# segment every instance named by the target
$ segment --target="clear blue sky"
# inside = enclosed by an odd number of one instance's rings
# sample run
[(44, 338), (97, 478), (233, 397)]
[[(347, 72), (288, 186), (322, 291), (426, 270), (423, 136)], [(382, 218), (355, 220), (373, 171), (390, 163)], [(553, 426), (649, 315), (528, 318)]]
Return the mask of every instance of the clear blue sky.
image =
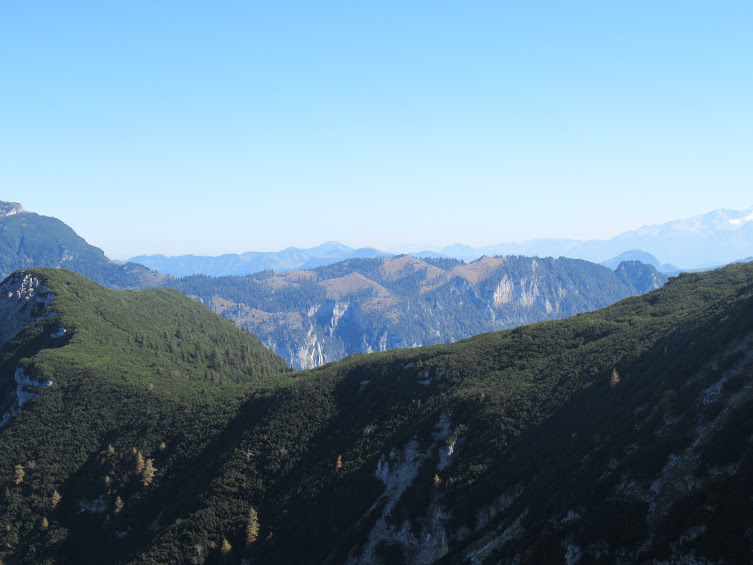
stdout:
[(123, 258), (142, 253), (211, 254), (312, 246), (327, 240), (386, 249), (403, 243), (480, 245), (542, 237), (605, 238), (634, 227), (703, 213), (720, 207), (746, 209), (753, 203), (753, 2), (636, 1), (352, 2), (41, 1), (0, 3), (0, 200), (21, 201), (28, 210), (60, 218), (112, 257)]

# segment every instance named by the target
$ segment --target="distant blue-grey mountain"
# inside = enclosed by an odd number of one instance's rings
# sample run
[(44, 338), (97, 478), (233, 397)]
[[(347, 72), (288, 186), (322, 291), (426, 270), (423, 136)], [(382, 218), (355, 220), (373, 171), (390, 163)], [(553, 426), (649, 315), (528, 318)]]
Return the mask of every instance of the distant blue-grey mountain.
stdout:
[(216, 256), (183, 255), (170, 257), (163, 255), (143, 255), (128, 260), (146, 266), (161, 273), (179, 277), (195, 274), (203, 274), (211, 276), (243, 275), (268, 270), (279, 272), (315, 268), (354, 258), (367, 258), (386, 257), (394, 255), (372, 248), (364, 248), (354, 249), (338, 242), (329, 242), (307, 249), (290, 247), (278, 252), (248, 252), (241, 254), (227, 254)]
[(601, 262), (601, 264), (613, 270), (617, 269), (618, 265), (624, 261), (639, 261), (642, 263), (654, 266), (659, 272), (666, 273), (674, 273), (681, 270), (674, 265), (667, 263), (662, 264), (658, 259), (649, 253), (638, 249), (635, 249), (624, 252), (609, 260)]
[(647, 226), (623, 233), (608, 240), (536, 239), (520, 243), (506, 243), (476, 248), (458, 244), (441, 249), (441, 253), (469, 261), (484, 255), (530, 255), (579, 258), (595, 262), (607, 262), (625, 252), (638, 249), (657, 257), (662, 261), (686, 269), (695, 269), (726, 264), (753, 255), (753, 207), (743, 211), (724, 209), (716, 210), (703, 215), (668, 222), (664, 224)]
[(416, 258), (422, 259), (431, 258), (440, 259), (453, 258), (448, 255), (444, 254), (440, 252), (428, 250), (424, 250), (422, 251), (410, 253), (406, 254)]
[[(662, 273), (676, 273), (682, 270), (693, 271), (713, 268), (753, 255), (753, 207), (744, 211), (721, 209), (698, 216), (640, 228), (620, 234), (608, 240), (536, 239), (520, 243), (508, 243), (479, 247), (457, 244), (445, 247), (439, 251), (426, 250), (407, 253), (418, 258), (455, 258), (469, 262), (484, 256), (512, 256), (566, 257), (582, 259), (603, 264), (614, 270), (620, 262), (637, 260), (655, 267)], [(355, 249), (338, 242), (329, 242), (307, 249), (291, 247), (278, 252), (252, 252), (222, 255), (217, 257), (188, 255), (169, 257), (162, 255), (139, 256), (128, 259), (167, 275), (180, 276), (203, 274), (214, 276), (241, 275), (267, 270), (280, 272), (321, 267), (349, 259), (360, 258), (391, 257), (401, 253), (391, 253), (368, 247)]]

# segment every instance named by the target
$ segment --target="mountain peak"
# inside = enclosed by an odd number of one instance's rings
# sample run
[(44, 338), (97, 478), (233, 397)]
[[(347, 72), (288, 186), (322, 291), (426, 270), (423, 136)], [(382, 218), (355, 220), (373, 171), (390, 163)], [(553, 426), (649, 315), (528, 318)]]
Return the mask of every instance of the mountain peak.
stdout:
[(733, 226), (737, 227), (745, 223), (753, 221), (753, 206), (751, 208), (745, 211), (739, 213), (740, 215), (736, 218), (732, 218), (728, 220), (728, 223)]
[(19, 203), (0, 201), (0, 217), (4, 217), (16, 214), (25, 212), (23, 206)]

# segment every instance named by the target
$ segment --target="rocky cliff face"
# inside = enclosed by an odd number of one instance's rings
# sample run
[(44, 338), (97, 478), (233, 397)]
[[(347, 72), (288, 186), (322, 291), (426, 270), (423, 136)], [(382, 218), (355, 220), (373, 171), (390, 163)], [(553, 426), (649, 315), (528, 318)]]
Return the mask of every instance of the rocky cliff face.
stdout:
[(18, 271), (5, 279), (0, 285), (0, 318), (3, 322), (0, 326), (0, 347), (15, 337), (19, 331), (34, 320), (38, 315), (41, 308), (48, 306), (54, 295), (48, 294), (48, 289), (41, 285), (39, 280), (22, 271)]

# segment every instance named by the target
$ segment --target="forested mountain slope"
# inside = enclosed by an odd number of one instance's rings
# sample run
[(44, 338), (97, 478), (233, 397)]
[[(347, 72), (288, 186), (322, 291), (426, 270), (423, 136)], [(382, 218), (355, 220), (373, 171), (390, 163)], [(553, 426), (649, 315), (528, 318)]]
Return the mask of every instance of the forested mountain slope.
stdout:
[(216, 277), (194, 276), (172, 281), (168, 285), (197, 299), (251, 332), (297, 368), (311, 368), (352, 354), (451, 342), (485, 332), (515, 327), (523, 324), (566, 317), (606, 306), (624, 298), (658, 288), (667, 279), (653, 267), (637, 262), (623, 262), (615, 271), (583, 260), (521, 257), (484, 257), (468, 264), (454, 259), (418, 259), (407, 255), (393, 258), (354, 259), (316, 269), (281, 273), (264, 272), (242, 277)]
[(106, 286), (113, 288), (148, 288), (160, 286), (168, 278), (141, 265), (134, 263), (121, 264), (109, 260), (100, 249), (89, 244), (67, 225), (58, 219), (24, 211), (23, 207), (19, 204), (0, 201), (0, 278), (4, 278), (15, 270), (39, 267), (57, 267), (70, 269)]
[[(277, 390), (272, 399), (250, 399), (239, 413), (242, 432), (224, 456), (210, 487), (180, 524), (166, 525), (140, 563), (172, 561), (190, 557), (189, 543), (198, 561), (217, 562), (223, 538), (232, 546), (228, 560), (252, 559), (256, 563), (304, 562), (315, 563), (616, 562), (747, 561), (753, 527), (753, 410), (753, 264), (672, 279), (663, 289), (567, 320), (532, 325), (505, 332), (481, 335), (455, 344), (359, 356), (298, 375), (295, 383)], [(259, 538), (247, 548), (245, 540), (251, 507), (261, 522)]]
[[(1, 284), (0, 305), (5, 325), (0, 352), (0, 472), (3, 484), (0, 494), (0, 558), (4, 563), (31, 562), (109, 563), (110, 540), (100, 536), (108, 512), (122, 513), (127, 529), (154, 519), (153, 510), (179, 495), (190, 496), (192, 482), (212, 467), (212, 456), (244, 396), (272, 376), (286, 371), (286, 363), (248, 334), (173, 290), (157, 290), (140, 292), (107, 290), (68, 270), (40, 269), (14, 273)], [(140, 527), (127, 541), (137, 547), (143, 534)], [(150, 485), (156, 467), (158, 489)]]
[[(661, 289), (594, 312), (467, 339), (453, 344), (359, 355), (306, 372), (271, 377), (257, 368), (250, 379), (239, 365), (224, 373), (215, 363), (241, 363), (233, 352), (255, 342), (225, 324), (171, 313), (169, 328), (157, 307), (163, 300), (192, 312), (199, 307), (168, 291), (141, 293), (105, 291), (69, 273), (42, 271), (31, 274), (57, 296), (48, 303), (42, 290), (31, 323), (3, 348), (0, 369), (12, 395), (16, 368), (40, 386), (13, 419), (0, 432), (0, 473), (5, 477), (0, 534), (3, 562), (96, 563), (342, 563), (675, 562), (692, 559), (731, 563), (747, 560), (753, 523), (753, 409), (753, 264), (736, 264), (717, 271), (674, 277)], [(277, 358), (248, 354), (245, 362), (274, 369), (284, 366)], [(128, 315), (146, 298), (151, 315), (138, 319)], [(228, 336), (236, 343), (220, 355)]]

